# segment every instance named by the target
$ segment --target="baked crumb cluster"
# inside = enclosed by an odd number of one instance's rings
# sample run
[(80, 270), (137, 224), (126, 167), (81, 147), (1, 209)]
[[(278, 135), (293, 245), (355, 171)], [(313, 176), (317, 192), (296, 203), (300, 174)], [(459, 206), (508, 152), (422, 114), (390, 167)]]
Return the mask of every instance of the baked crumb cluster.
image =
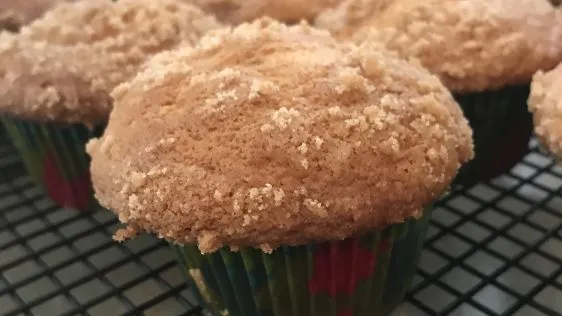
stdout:
[(350, 37), (359, 42), (366, 40), (381, 42), (404, 57), (419, 59), (423, 65), (438, 76), (450, 90), (457, 92), (470, 92), (499, 89), (507, 85), (527, 83), (538, 69), (551, 69), (562, 59), (562, 10), (556, 8), (547, 0), (430, 0), (426, 1), (408, 0), (383, 1), (379, 0), (352, 0), (356, 7), (355, 12), (370, 12), (370, 14), (357, 18), (346, 11), (338, 11), (318, 16), (317, 26), (328, 28), (341, 38), (346, 39)]
[(197, 7), (173, 0), (121, 0), (117, 2), (107, 1), (79, 1), (75, 3), (62, 3), (46, 13), (43, 17), (22, 28), (17, 35), (5, 33), (0, 34), (0, 111), (15, 116), (35, 120), (45, 120), (72, 123), (93, 123), (106, 120), (112, 106), (112, 101), (109, 94), (114, 87), (136, 73), (140, 65), (152, 55), (163, 50), (170, 49), (181, 43), (193, 44), (208, 30), (221, 26), (214, 18), (205, 14)]
[(303, 24), (290, 27), (265, 18), (252, 23), (210, 32), (195, 48), (187, 46), (159, 54), (148, 63), (135, 78), (117, 87), (112, 95), (116, 105), (104, 136), (88, 143), (88, 151), (93, 158), (92, 173), (97, 197), (103, 205), (115, 211), (128, 227), (116, 234), (116, 239), (122, 240), (142, 231), (154, 232), (161, 237), (181, 244), (197, 242), (202, 252), (212, 252), (223, 246), (257, 246), (268, 252), (278, 246), (307, 243), (311, 241), (340, 239), (420, 215), (423, 207), (442, 194), (460, 165), (472, 157), (471, 131), (458, 106), (438, 79), (417, 65), (404, 61), (375, 45), (340, 44), (327, 33)]
[(529, 98), (529, 110), (534, 113), (535, 133), (543, 142), (559, 159), (562, 158), (562, 63), (558, 67), (548, 72), (539, 72), (534, 76), (531, 87), (531, 94)]

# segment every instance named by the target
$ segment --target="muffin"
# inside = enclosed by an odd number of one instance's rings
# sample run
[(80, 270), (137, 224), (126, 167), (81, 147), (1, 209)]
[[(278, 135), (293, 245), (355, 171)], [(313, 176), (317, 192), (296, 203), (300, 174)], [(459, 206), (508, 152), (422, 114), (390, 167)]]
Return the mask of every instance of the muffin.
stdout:
[(547, 149), (551, 151), (557, 158), (562, 159), (562, 63), (554, 69), (548, 72), (538, 72), (533, 78), (529, 100), (529, 109), (533, 114), (534, 118), (535, 132)]
[(29, 23), (40, 16), (46, 11), (50, 9), (55, 3), (65, 1), (72, 1), (70, 0), (15, 0), (5, 0), (0, 2), (0, 31), (5, 30), (13, 32), (17, 32), (20, 28), (22, 26)]
[[(352, 39), (360, 42), (366, 39), (379, 41), (405, 58), (419, 60), (421, 64), (437, 75), (452, 92), (460, 104), (474, 131), (475, 159), (464, 167), (455, 182), (468, 185), (494, 177), (511, 169), (528, 151), (528, 143), (532, 130), (532, 119), (526, 108), (530, 80), (537, 70), (550, 69), (562, 60), (562, 11), (546, 0), (430, 0), (426, 1), (394, 0), (362, 19), (354, 19), (345, 14), (321, 14), (317, 20), (317, 26), (329, 29), (341, 39)], [(354, 0), (357, 5), (370, 1)]]
[(220, 21), (231, 24), (238, 24), (245, 21), (250, 21), (260, 17), (270, 17), (288, 23), (294, 23), (303, 20), (312, 20), (317, 14), (342, 2), (344, 0), (310, 0), (306, 1), (298, 0), (181, 0), (193, 3), (201, 7), (205, 10), (216, 15)]
[(119, 242), (146, 231), (169, 241), (179, 256), (181, 267), (212, 315), (350, 315), (367, 310), (370, 315), (385, 315), (401, 300), (413, 277), (433, 202), (443, 194), (460, 166), (473, 156), (471, 131), (457, 104), (438, 79), (418, 65), (411, 64), (374, 45), (340, 44), (326, 32), (302, 24), (289, 27), (268, 18), (208, 33), (195, 48), (180, 48), (157, 55), (131, 80), (118, 86), (112, 93), (116, 105), (102, 138), (90, 140), (87, 149), (92, 158), (91, 170), (96, 196), (102, 205), (113, 211), (126, 226), (114, 235)]
[(18, 34), (0, 32), (0, 114), (6, 128), (19, 151), (31, 176), (41, 183), (50, 197), (61, 206), (87, 210), (93, 201), (87, 156), (84, 147), (89, 138), (100, 134), (111, 111), (113, 102), (110, 93), (115, 86), (134, 75), (140, 65), (157, 52), (175, 47), (181, 43), (194, 43), (206, 31), (220, 26), (215, 18), (207, 16), (197, 7), (172, 0), (121, 0), (117, 2), (107, 1), (84, 1), (73, 3), (60, 3), (41, 18), (22, 28)]

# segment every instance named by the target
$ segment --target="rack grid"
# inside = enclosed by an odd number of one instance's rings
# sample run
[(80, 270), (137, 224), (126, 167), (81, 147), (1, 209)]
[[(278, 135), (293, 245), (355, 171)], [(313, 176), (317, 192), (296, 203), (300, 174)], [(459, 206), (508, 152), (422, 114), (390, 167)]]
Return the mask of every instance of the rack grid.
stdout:
[[(562, 316), (562, 168), (540, 150), (535, 139), (530, 144), (531, 152), (510, 173), (471, 188), (455, 188), (439, 202), (431, 223), (415, 282), (404, 303), (394, 312), (393, 316), (425, 316), (436, 315), (459, 316)], [(90, 315), (205, 315), (203, 309), (195, 303), (167, 244), (148, 235), (123, 244), (112, 242), (111, 235), (119, 225), (115, 217), (107, 211), (78, 212), (57, 207), (47, 199), (26, 174), (15, 150), (0, 130), (0, 315), (10, 316), (31, 315), (51, 316)]]

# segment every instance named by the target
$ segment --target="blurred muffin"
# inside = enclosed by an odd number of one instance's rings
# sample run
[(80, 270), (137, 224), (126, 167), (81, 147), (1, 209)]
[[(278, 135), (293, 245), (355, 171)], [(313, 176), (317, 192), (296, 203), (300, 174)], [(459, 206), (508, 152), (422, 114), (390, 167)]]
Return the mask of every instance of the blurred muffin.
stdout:
[[(395, 0), (377, 13), (365, 17), (364, 21), (331, 29), (339, 38), (351, 38), (356, 41), (379, 41), (405, 58), (418, 59), (424, 66), (437, 75), (448, 88), (454, 93), (474, 131), (476, 156), (474, 160), (463, 169), (457, 179), (458, 183), (469, 185), (478, 181), (485, 180), (509, 170), (528, 150), (528, 143), (532, 130), (532, 120), (526, 108), (529, 85), (532, 76), (537, 70), (553, 68), (562, 58), (562, 11), (546, 0), (431, 0), (425, 1)], [(325, 18), (319, 22), (319, 26), (339, 25), (335, 22)]]
[(562, 160), (562, 62), (559, 66), (548, 72), (538, 72), (534, 77), (531, 86), (531, 93), (529, 99), (529, 110), (534, 114), (535, 133), (552, 153)]
[(245, 21), (250, 21), (260, 17), (270, 17), (288, 23), (294, 23), (303, 20), (311, 20), (319, 13), (342, 2), (344, 0), (310, 0), (306, 1), (298, 0), (184, 0), (198, 5), (208, 12), (215, 14), (221, 21), (232, 24), (238, 24)]
[(328, 30), (338, 38), (346, 40), (350, 38), (357, 30), (371, 27), (372, 21), (391, 4), (394, 0), (341, 0), (337, 6), (333, 6), (324, 10), (316, 15), (314, 23), (316, 27)]
[(83, 209), (89, 207), (91, 198), (91, 187), (88, 170), (88, 160), (83, 148), (89, 137), (99, 134), (112, 108), (112, 100), (109, 94), (114, 87), (136, 73), (139, 66), (155, 53), (176, 47), (180, 43), (193, 44), (207, 31), (220, 26), (214, 18), (205, 14), (197, 7), (172, 0), (121, 0), (117, 2), (107, 1), (85, 1), (73, 3), (60, 3), (41, 18), (22, 28), (18, 34), (0, 33), (0, 113), (31, 174), (42, 183), (50, 196), (61, 205)]
[(409, 63), (374, 45), (340, 44), (327, 33), (303, 24), (290, 27), (267, 18), (252, 23), (208, 33), (194, 50), (189, 47), (161, 53), (148, 62), (134, 79), (120, 85), (112, 93), (116, 104), (103, 137), (89, 141), (87, 149), (92, 158), (91, 171), (97, 197), (102, 205), (114, 211), (128, 227), (115, 233), (119, 242), (146, 230), (174, 243), (184, 270), (214, 315), (310, 315), (350, 315), (364, 311), (379, 315), (392, 309), (405, 293), (415, 270), (433, 199), (441, 197), (460, 166), (472, 157), (471, 131), (456, 102), (438, 79), (419, 66)]
[(2, 0), (0, 3), (0, 31), (5, 30), (13, 32), (17, 32), (20, 28), (22, 26), (29, 23), (40, 16), (52, 7), (55, 3), (65, 1), (72, 1), (70, 0)]

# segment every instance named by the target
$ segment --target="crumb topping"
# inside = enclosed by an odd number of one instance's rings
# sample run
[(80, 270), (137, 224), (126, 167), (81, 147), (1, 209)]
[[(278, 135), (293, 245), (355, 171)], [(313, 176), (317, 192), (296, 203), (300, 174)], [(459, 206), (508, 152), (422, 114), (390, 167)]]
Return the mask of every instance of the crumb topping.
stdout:
[(507, 85), (528, 83), (535, 71), (551, 69), (562, 59), (562, 9), (554, 7), (548, 0), (433, 0), (426, 1), (406, 0), (387, 1), (376, 0), (349, 0), (336, 9), (329, 10), (317, 18), (316, 25), (330, 30), (341, 38), (352, 38), (356, 41), (378, 41), (404, 57), (418, 59), (427, 68), (439, 76), (446, 86), (456, 92), (470, 92), (499, 89)]
[(534, 76), (531, 86), (531, 91), (529, 99), (529, 110), (533, 113), (535, 129), (535, 133), (553, 154), (555, 154), (559, 159), (562, 158), (562, 64), (559, 64), (556, 68), (547, 73), (540, 71)]
[(174, 48), (181, 43), (188, 45), (194, 44), (206, 31), (220, 26), (214, 18), (206, 15), (197, 7), (173, 0), (121, 0), (116, 2), (110, 1), (80, 1), (72, 3), (59, 3), (42, 17), (22, 28), (17, 35), (0, 32), (0, 101), (0, 111), (5, 114), (36, 120), (53, 120), (71, 123), (94, 123), (106, 120), (113, 105), (109, 93), (117, 85), (131, 77), (149, 57), (163, 50)]
[[(92, 175), (97, 197), (103, 205), (117, 213), (129, 232), (147, 231), (178, 243), (197, 243), (202, 252), (212, 252), (222, 247), (256, 246), (268, 252), (279, 246), (345, 238), (421, 215), (419, 210), (442, 194), (462, 164), (473, 157), (471, 131), (458, 106), (439, 80), (422, 68), (403, 60), (384, 50), (367, 45), (343, 45), (322, 31), (303, 25), (285, 26), (268, 18), (234, 28), (210, 33), (194, 48), (179, 48), (153, 58), (136, 77), (117, 88), (113, 94), (117, 103), (104, 136), (90, 142), (87, 149), (92, 158)], [(208, 98), (216, 98), (218, 92), (233, 90), (233, 94), (223, 99), (219, 110), (206, 112)], [(108, 137), (113, 138), (111, 147), (101, 148)], [(257, 81), (264, 88), (255, 93)], [(117, 239), (133, 234), (117, 233)], [(219, 43), (209, 49), (208, 42)], [(174, 139), (173, 145), (163, 140)]]

